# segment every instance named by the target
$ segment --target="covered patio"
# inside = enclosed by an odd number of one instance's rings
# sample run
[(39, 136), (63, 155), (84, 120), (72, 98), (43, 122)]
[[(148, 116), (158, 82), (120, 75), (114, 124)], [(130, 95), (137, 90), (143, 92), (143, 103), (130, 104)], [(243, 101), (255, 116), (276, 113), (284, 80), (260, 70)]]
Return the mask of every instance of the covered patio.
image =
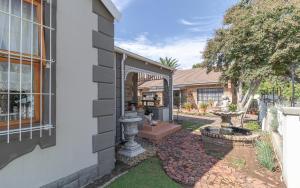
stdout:
[[(146, 58), (115, 46), (116, 58), (116, 72), (117, 102), (116, 107), (117, 113), (116, 117), (117, 127), (117, 142), (121, 142), (124, 141), (124, 136), (122, 133), (122, 125), (119, 121), (119, 118), (122, 117), (131, 112), (137, 112), (138, 116), (142, 117), (143, 121), (139, 123), (140, 136), (150, 139), (155, 138), (159, 139), (179, 129), (171, 124), (169, 122), (173, 120), (172, 108), (173, 106), (173, 93), (172, 95), (173, 85), (172, 81), (173, 77), (173, 69), (172, 69), (152, 60)], [(152, 80), (163, 81), (163, 91), (160, 95), (156, 95), (151, 91), (146, 95), (139, 93), (139, 86), (146, 82)], [(145, 117), (146, 116), (152, 114), (153, 121), (156, 121), (157, 126), (149, 126)]]

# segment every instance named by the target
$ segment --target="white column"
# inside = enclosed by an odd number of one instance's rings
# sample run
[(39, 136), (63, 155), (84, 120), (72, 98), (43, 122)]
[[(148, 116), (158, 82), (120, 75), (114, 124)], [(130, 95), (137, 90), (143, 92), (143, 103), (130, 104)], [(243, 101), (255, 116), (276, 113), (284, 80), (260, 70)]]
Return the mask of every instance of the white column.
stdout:
[(183, 91), (179, 90), (179, 109), (181, 112), (182, 104), (181, 105), (182, 98), (182, 92)]

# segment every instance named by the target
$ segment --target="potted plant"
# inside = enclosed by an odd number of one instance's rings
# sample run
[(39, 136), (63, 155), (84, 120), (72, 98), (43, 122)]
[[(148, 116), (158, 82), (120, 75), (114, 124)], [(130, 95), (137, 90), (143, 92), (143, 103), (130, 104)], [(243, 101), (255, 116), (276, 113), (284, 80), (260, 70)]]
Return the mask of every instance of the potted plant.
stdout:
[(190, 112), (192, 108), (192, 104), (188, 102), (187, 101), (184, 105), (184, 108), (189, 112)]
[(209, 104), (205, 103), (201, 103), (200, 106), (200, 108), (203, 114), (206, 114)]
[(237, 105), (235, 104), (230, 104), (228, 107), (229, 111), (232, 112), (236, 112), (237, 110)]

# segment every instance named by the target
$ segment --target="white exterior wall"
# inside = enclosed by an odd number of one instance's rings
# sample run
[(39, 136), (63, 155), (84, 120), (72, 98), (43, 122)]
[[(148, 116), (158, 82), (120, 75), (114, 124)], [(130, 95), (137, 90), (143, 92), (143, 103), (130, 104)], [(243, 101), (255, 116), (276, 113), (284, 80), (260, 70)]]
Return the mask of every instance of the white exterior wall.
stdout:
[[(299, 188), (300, 186), (299, 172), (300, 166), (300, 152), (299, 145), (300, 139), (299, 135), (300, 131), (300, 108), (294, 108), (295, 111), (298, 112), (298, 115), (293, 114), (295, 115), (285, 114), (285, 115), (283, 119), (283, 127), (282, 125), (283, 132), (283, 175), (288, 188)], [(284, 107), (282, 111), (286, 111)]]
[(92, 0), (57, 0), (57, 97), (56, 123), (57, 127), (57, 142), (56, 146), (42, 150), (38, 146), (34, 151), (23, 156), (13, 161), (4, 168), (0, 170), (0, 187), (7, 188), (35, 188), (69, 175), (84, 168), (97, 164), (97, 154), (92, 154), (92, 135), (97, 133), (97, 120), (92, 117), (92, 101), (97, 98), (97, 84), (92, 82), (92, 65), (97, 65), (97, 50), (92, 47), (92, 29), (97, 30), (97, 16), (92, 11)]

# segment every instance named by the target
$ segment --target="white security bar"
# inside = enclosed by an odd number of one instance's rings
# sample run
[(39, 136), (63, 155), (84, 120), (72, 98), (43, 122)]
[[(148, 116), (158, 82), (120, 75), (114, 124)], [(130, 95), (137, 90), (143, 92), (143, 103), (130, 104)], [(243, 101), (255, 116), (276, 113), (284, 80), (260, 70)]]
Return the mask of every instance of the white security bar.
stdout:
[(7, 133), (8, 131), (7, 138), (7, 143), (10, 143), (10, 113), (9, 115), (10, 111), (10, 92), (9, 94), (10, 90), (10, 64), (11, 62), (10, 58), (11, 42), (11, 0), (9, 0), (9, 14), (10, 12), (9, 16), (8, 37), (8, 53), (9, 51), (8, 56), (8, 103), (7, 112), (8, 110), (7, 114), (8, 118), (7, 119)]
[(55, 28), (50, 27), (39, 23), (32, 20), (27, 19), (13, 14), (11, 14), (8, 12), (6, 12), (2, 10), (0, 10), (0, 14), (1, 13), (8, 15), (11, 15), (13, 17), (18, 18), (22, 20), (27, 22), (32, 23), (35, 25), (38, 25), (43, 27), (44, 28), (52, 30), (55, 30)]
[[(43, 55), (43, 40), (40, 39), (40, 77), (42, 80), (43, 76), (43, 61), (42, 61), (44, 53)], [(40, 108), (39, 106), (40, 114), (40, 125), (42, 125), (43, 124), (42, 120), (43, 118), (43, 114), (42, 110), (43, 106), (43, 97), (42, 95), (38, 95), (40, 96)], [(43, 25), (42, 27), (43, 19), (42, 21), (43, 17), (43, 0), (41, 0), (41, 5), (42, 9), (40, 17), (41, 20), (39, 21), (41, 22), (40, 27), (40, 36), (44, 35), (43, 34)], [(40, 93), (43, 93), (43, 83), (44, 82), (40, 81)], [(42, 127), (40, 126), (40, 137), (42, 137)]]
[[(40, 131), (40, 128), (42, 128), (42, 130), (49, 130), (54, 129), (54, 126), (52, 125), (44, 125), (42, 126), (35, 126), (32, 128), (22, 128), (21, 132), (24, 133), (31, 132)], [(11, 129), (8, 134), (8, 132), (9, 131), (0, 131), (0, 136), (8, 136), (6, 135), (10, 134), (8, 135), (19, 134), (19, 131), (21, 130), (17, 129)]]
[[(31, 19), (32, 21), (31, 26), (32, 24), (31, 33), (31, 55), (30, 53), (31, 57), (30, 59), (31, 73), (31, 92), (32, 94), (33, 92), (33, 39), (34, 35), (33, 34), (34, 27), (33, 20), (34, 22), (34, 17), (33, 10), (34, 12), (33, 2), (34, 4), (33, 0), (31, 0)], [(31, 104), (30, 112), (31, 110), (30, 119), (30, 139), (32, 139), (32, 133), (33, 125), (32, 127), (33, 119), (33, 108), (34, 110), (33, 102), (37, 102), (34, 99), (33, 95), (31, 94), (31, 101), (30, 106)]]
[[(0, 136), (6, 136), (7, 143), (11, 143), (10, 135), (18, 134), (19, 141), (22, 141), (22, 133), (30, 133), (31, 140), (33, 136), (33, 132), (38, 131), (40, 132), (40, 137), (43, 137), (43, 131), (49, 131), (49, 135), (51, 136), (51, 130), (55, 128), (52, 124), (52, 95), (54, 95), (52, 92), (52, 65), (55, 61), (52, 56), (52, 32), (56, 30), (52, 26), (52, 0), (48, 0), (50, 11), (50, 26), (46, 26), (43, 22), (44, 12), (42, 9), (40, 17), (41, 19), (39, 23), (35, 21), (34, 6), (34, 0), (31, 0), (31, 12), (30, 19), (24, 17), (23, 7), (24, 5), (24, 1), (20, 0), (21, 5), (20, 16), (14, 15), (12, 13), (13, 0), (9, 0), (9, 11), (7, 12), (0, 9), (0, 13), (8, 15), (8, 50), (0, 50), (0, 55), (8, 58), (8, 72), (0, 72), (5, 77), (7, 73), (7, 93), (6, 90), (0, 92), (1, 95), (7, 95), (7, 113), (0, 114), (6, 121), (5, 116), (7, 119), (7, 125), (6, 130), (0, 130)], [(39, 56), (34, 56), (34, 38), (35, 32), (34, 32), (36, 25), (40, 38), (45, 31), (45, 30), (49, 30), (49, 36), (50, 40), (49, 43), (50, 47), (48, 57), (48, 59), (43, 50), (44, 42), (41, 37), (39, 40), (40, 51)], [(12, 52), (12, 42), (13, 38), (12, 31), (13, 24), (12, 23), (13, 19), (20, 19), (20, 52), (18, 53)], [(21, 99), (23, 95), (27, 95), (31, 98), (29, 111), (30, 125), (26, 126), (22, 125), (22, 121), (24, 117)], [(30, 54), (24, 54), (24, 50), (23, 46), (24, 40), (23, 33), (24, 22), (31, 24), (30, 43)], [(33, 61), (39, 61), (40, 65), (40, 80), (39, 91), (34, 90), (34, 68), (35, 62)], [(44, 67), (43, 62), (46, 62), (49, 70), (49, 87), (46, 93), (43, 92), (43, 77)], [(49, 118), (47, 123), (43, 121), (43, 102), (44, 96), (49, 96)], [(11, 95), (19, 95), (19, 104), (18, 113), (11, 113)], [(27, 75), (23, 74), (24, 66), (23, 60), (30, 61), (30, 67), (30, 82), (26, 82), (23, 77)], [(33, 122), (33, 119), (36, 115), (35, 107), (36, 103), (37, 95), (39, 95), (40, 105), (39, 107), (40, 119), (39, 123)], [(19, 61), (20, 69), (19, 67), (18, 73), (12, 71), (11, 73), (13, 60)], [(11, 120), (18, 120), (18, 128), (12, 128)], [(27, 84), (30, 88), (30, 92), (25, 92), (24, 88)], [(44, 1), (41, 0), (41, 7), (44, 8)], [(3, 86), (3, 88), (6, 84), (6, 80)], [(14, 119), (18, 117), (20, 119)], [(47, 125), (43, 125), (44, 122)]]
[[(16, 54), (12, 54), (11, 52), (10, 55), (11, 59), (20, 60), (21, 56), (22, 55)], [(56, 62), (52, 59), (53, 60), (48, 59), (50, 60), (46, 59), (42, 59), (44, 61), (49, 63), (53, 63)], [(8, 55), (9, 53), (10, 52), (5, 51), (1, 51), (0, 49), (0, 54), (4, 55)], [(24, 55), (23, 53), (22, 58), (25, 59), (30, 59), (31, 57), (32, 56)], [(33, 55), (32, 59), (35, 60), (40, 60), (40, 58), (34, 57)]]
[[(52, 111), (51, 113), (52, 107), (52, 63), (50, 63), (49, 72), (49, 124), (52, 125)], [(50, 60), (52, 60), (52, 30), (50, 30)], [(52, 0), (50, 0), (50, 28), (52, 28)], [(51, 133), (51, 129), (49, 129), (49, 136), (51, 136), (52, 132)]]
[(20, 30), (21, 34), (20, 39), (20, 73), (19, 71), (20, 75), (20, 92), (19, 96), (20, 100), (19, 105), (19, 140), (21, 143), (22, 139), (22, 113), (21, 115), (22, 107), (21, 103), (22, 93), (22, 67), (23, 55), (22, 57), (23, 51), (23, 18), (22, 20), (23, 16), (23, 0), (19, 0), (21, 1), (21, 25)]

